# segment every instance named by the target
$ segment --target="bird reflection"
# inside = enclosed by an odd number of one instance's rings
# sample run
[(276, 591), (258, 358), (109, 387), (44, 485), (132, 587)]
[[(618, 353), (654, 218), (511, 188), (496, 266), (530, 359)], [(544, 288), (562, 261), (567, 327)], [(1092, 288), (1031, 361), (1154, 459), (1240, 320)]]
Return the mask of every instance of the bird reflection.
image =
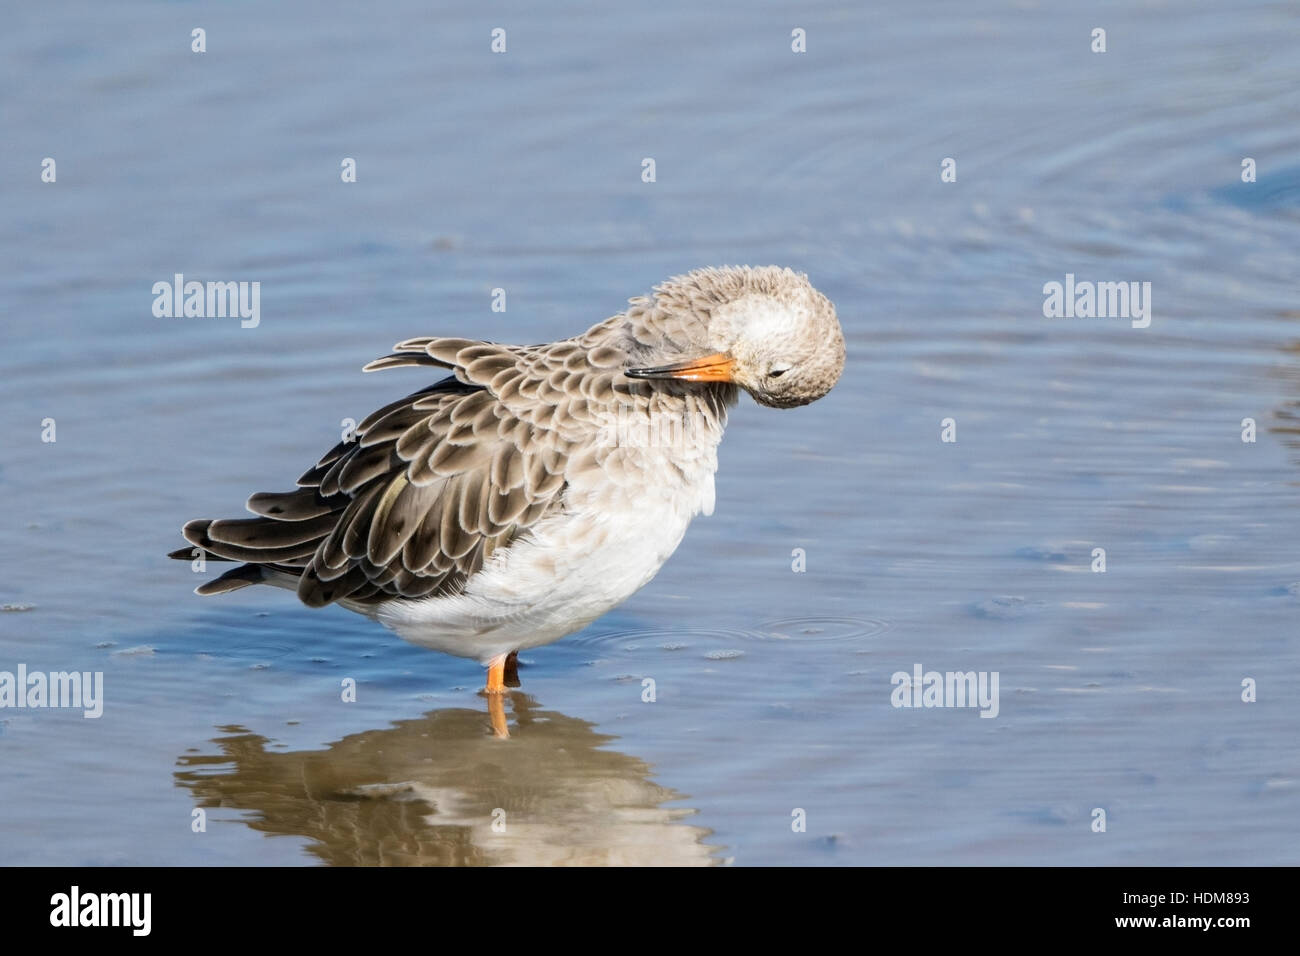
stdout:
[(708, 865), (718, 862), (704, 829), (681, 821), (695, 811), (662, 806), (680, 795), (649, 780), (651, 769), (643, 760), (606, 748), (615, 737), (595, 732), (591, 723), (542, 709), (525, 693), (509, 694), (516, 725), (508, 741), (495, 738), (481, 709), (445, 708), (386, 728), (352, 735), (318, 750), (283, 752), (271, 750), (268, 738), (231, 726), (215, 739), (220, 755), (182, 755), (176, 782), (191, 790), (197, 805), (254, 811), (247, 825), (266, 834), (308, 837), (310, 851), (330, 865)]

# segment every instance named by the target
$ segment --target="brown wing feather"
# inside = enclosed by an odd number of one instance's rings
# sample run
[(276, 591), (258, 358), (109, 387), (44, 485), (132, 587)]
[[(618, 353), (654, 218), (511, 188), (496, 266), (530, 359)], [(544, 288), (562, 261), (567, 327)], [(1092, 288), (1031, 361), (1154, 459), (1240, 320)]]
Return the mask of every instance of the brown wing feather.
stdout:
[[(545, 515), (561, 507), (570, 443), (556, 432), (539, 433), (488, 386), (493, 378), (503, 383), (536, 380), (535, 351), (460, 339), (413, 339), (399, 344), (393, 354), (368, 365), (367, 370), (412, 365), (450, 367), (456, 375), (377, 410), (358, 426), (354, 440), (338, 444), (300, 478), (295, 492), (254, 494), (247, 503), (256, 518), (191, 521), (183, 528), (186, 539), (215, 559), (247, 562), (199, 589), (201, 593), (218, 593), (261, 582), (296, 585), (299, 597), (311, 607), (347, 600), (351, 605), (379, 603), (397, 597), (439, 596), (460, 593), (485, 560)], [(172, 552), (175, 558), (192, 559), (191, 547)], [(538, 453), (521, 447), (524, 438), (543, 447)]]

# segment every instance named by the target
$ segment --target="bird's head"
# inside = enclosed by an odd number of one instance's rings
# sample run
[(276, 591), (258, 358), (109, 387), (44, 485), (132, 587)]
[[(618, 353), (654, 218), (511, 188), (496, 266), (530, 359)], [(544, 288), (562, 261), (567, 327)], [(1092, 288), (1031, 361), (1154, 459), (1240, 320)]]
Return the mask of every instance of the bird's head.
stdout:
[(665, 351), (688, 351), (659, 364), (628, 368), (624, 374), (633, 379), (728, 383), (744, 388), (759, 403), (779, 409), (804, 405), (823, 397), (840, 378), (845, 360), (844, 337), (831, 302), (811, 285), (806, 276), (778, 267), (701, 269), (658, 286), (654, 300), (655, 324), (664, 334), (656, 350), (661, 358)]

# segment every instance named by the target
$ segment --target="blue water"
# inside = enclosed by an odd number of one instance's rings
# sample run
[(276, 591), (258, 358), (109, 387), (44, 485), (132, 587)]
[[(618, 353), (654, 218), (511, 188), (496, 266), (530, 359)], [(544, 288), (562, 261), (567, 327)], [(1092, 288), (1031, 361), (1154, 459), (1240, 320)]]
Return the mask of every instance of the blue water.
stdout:
[[(1300, 15), (1293, 4), (726, 4), (707, 11), (671, 0), (638, 10), (515, 3), (430, 10), (424, 5), (67, 3), (8, 9), (0, 35), (1, 485), (0, 668), (104, 671), (105, 713), (0, 710), (0, 863), (213, 863), (1270, 864), (1298, 863), (1300, 481), (1300, 111), (1294, 94)], [(359, 366), (410, 335), (451, 334), (530, 344), (578, 333), (665, 277), (705, 264), (784, 264), (804, 271), (836, 303), (850, 346), (845, 378), (825, 400), (795, 411), (739, 406), (721, 452), (717, 505), (649, 587), (583, 633), (526, 654), (507, 742), (490, 739), (477, 665), (423, 651), (338, 608), (310, 611), (282, 592), (195, 598), (196, 574), (166, 558), (187, 518), (236, 514), (250, 491), (284, 489), (337, 439), (341, 424), (428, 382), (417, 370), (360, 376)], [(1153, 321), (1044, 318), (1042, 287), (1071, 273), (1081, 280), (1151, 282)], [(261, 282), (261, 321), (154, 318), (152, 284), (186, 278)], [(891, 707), (892, 673), (925, 669), (999, 673), (1000, 713)], [(1089, 51), (1095, 26), (1107, 29), (1108, 53)], [(190, 52), (192, 28), (207, 30), (207, 53)], [(357, 183), (339, 181), (344, 157), (357, 160)], [(507, 53), (489, 52), (496, 26), (507, 29)], [(793, 28), (807, 30), (807, 53), (790, 52)], [(507, 289), (507, 312), (491, 312), (492, 288)], [(957, 160), (957, 182), (939, 181), (943, 158)], [(1241, 182), (1242, 158), (1257, 161), (1258, 182)], [(57, 182), (40, 182), (43, 158), (57, 160)], [(358, 681), (356, 703), (339, 699), (344, 677)], [(955, 419), (957, 442), (940, 441), (942, 419)]]

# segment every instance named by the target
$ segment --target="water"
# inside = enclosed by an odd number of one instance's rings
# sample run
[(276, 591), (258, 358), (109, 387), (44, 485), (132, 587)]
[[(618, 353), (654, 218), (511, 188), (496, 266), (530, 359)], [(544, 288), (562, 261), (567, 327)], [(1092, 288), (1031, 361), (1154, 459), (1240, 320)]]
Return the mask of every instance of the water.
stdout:
[[(4, 574), (0, 614), (0, 669), (103, 670), (107, 701), (99, 721), (64, 710), (0, 714), (0, 862), (71, 864), (633, 862), (772, 864), (1295, 864), (1300, 793), (1295, 618), (1300, 605), (1300, 324), (1300, 132), (1293, 80), (1300, 15), (1286, 3), (833, 5), (706, 11), (671, 1), (615, 14), (521, 4), (439, 11), (399, 2), (383, 17), (357, 6), (89, 4), (10, 9), (0, 43), (3, 351), (0, 362)], [(722, 449), (717, 515), (699, 520), (655, 582), (583, 633), (526, 654), (507, 743), (491, 739), (476, 665), (423, 651), (340, 609), (311, 612), (280, 591), (199, 600), (187, 567), (164, 559), (186, 518), (235, 514), (250, 491), (284, 489), (355, 419), (427, 380), (416, 370), (359, 376), (359, 366), (409, 335), (443, 333), (531, 343), (577, 333), (671, 273), (733, 261), (801, 268), (838, 306), (851, 352), (843, 382), (821, 403), (785, 413), (741, 403)], [(153, 318), (151, 285), (179, 271), (191, 278), (261, 281), (261, 321)], [(1065, 278), (1152, 282), (1153, 322), (1044, 318), (1042, 286)], [(892, 673), (925, 669), (999, 672), (1000, 713), (891, 707)], [(489, 54), (492, 27), (508, 28), (508, 53)], [(1107, 28), (1109, 53), (1089, 52), (1092, 27)], [(808, 53), (790, 53), (792, 27), (807, 29)], [(189, 52), (192, 27), (206, 28), (208, 52)], [(358, 182), (339, 182), (342, 158), (357, 159)], [(1239, 181), (1245, 156), (1258, 161), (1258, 183)], [(957, 159), (957, 183), (939, 182), (944, 157)], [(57, 183), (38, 180), (45, 156), (57, 160)], [(642, 158), (656, 159), (657, 182), (640, 182)], [(495, 287), (508, 290), (507, 312), (489, 311)], [(940, 442), (940, 420), (952, 417), (958, 442)], [(1258, 681), (1258, 702), (1241, 701), (1243, 678)], [(359, 685), (355, 704), (339, 699), (344, 677)], [(56, 419), (57, 442), (40, 441), (43, 418)], [(1258, 441), (1242, 443), (1242, 419), (1258, 422)]]

